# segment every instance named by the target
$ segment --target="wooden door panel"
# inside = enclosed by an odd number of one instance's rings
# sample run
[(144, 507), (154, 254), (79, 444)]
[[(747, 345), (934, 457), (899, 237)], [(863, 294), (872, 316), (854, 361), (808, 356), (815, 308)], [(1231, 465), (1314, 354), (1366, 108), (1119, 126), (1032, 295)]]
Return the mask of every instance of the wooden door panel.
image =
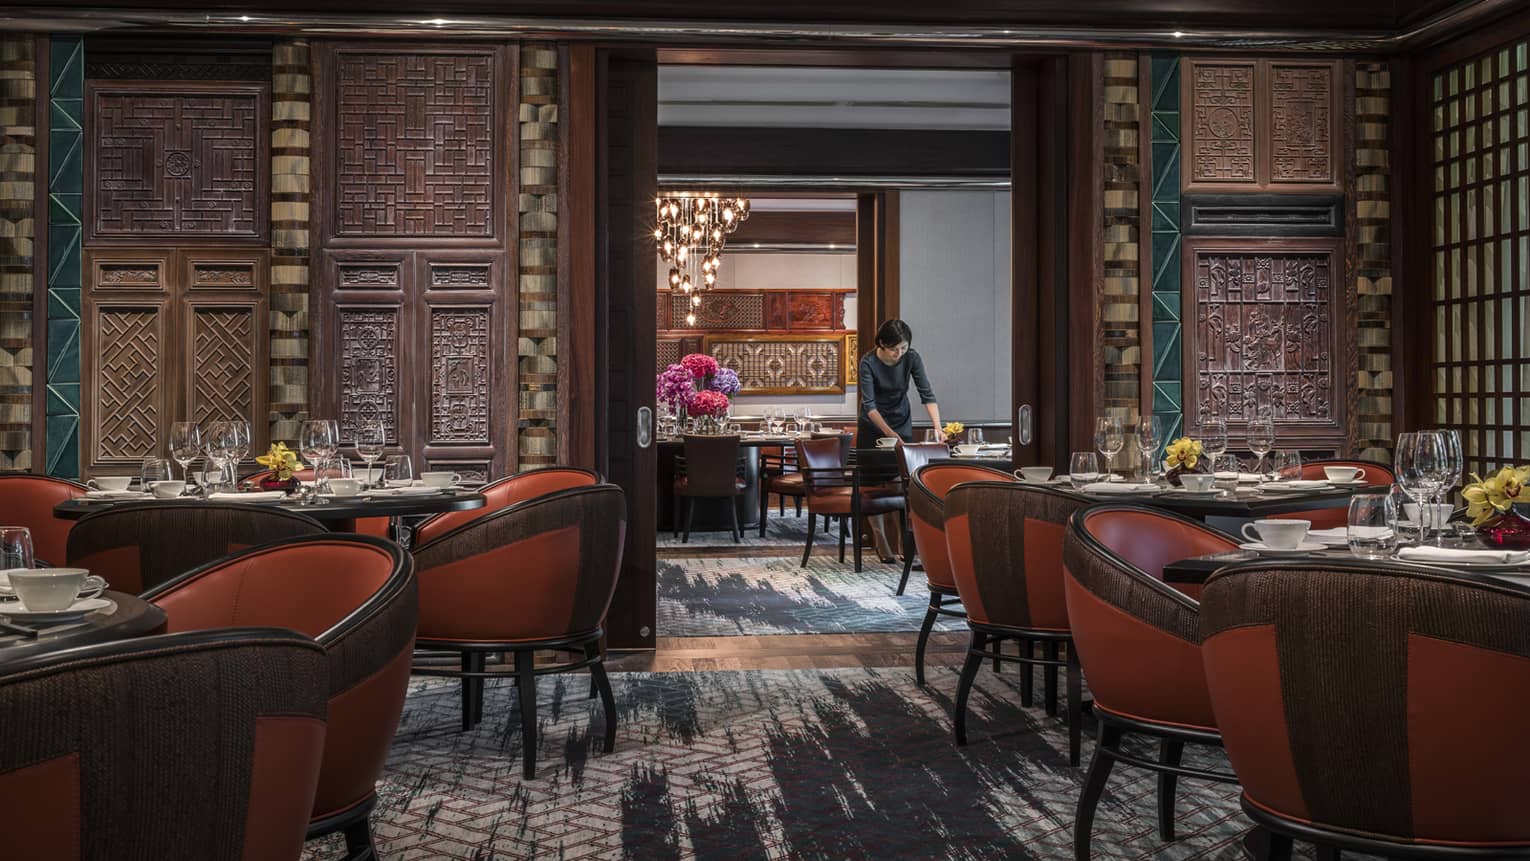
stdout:
[(167, 301), (162, 299), (138, 302), (116, 301), (94, 303), (89, 319), (90, 340), (82, 353), (90, 357), (86, 378), (92, 396), (83, 400), (89, 409), (87, 444), (90, 455), (89, 467), (136, 467), (145, 456), (159, 454), (169, 413), (171, 386), (163, 369), (171, 360), (166, 334)]

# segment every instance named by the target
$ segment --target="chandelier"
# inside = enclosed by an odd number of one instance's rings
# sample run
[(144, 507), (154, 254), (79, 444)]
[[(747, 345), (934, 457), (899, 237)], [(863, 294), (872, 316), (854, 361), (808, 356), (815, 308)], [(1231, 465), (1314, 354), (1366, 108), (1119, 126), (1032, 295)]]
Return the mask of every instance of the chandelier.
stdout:
[(715, 286), (725, 240), (749, 214), (749, 201), (742, 197), (727, 198), (715, 193), (683, 193), (668, 197), (656, 197), (656, 226), (653, 233), (661, 259), (669, 265), (668, 282), (671, 289), (680, 291), (690, 296), (690, 307), (686, 317), (686, 325), (696, 325), (695, 311), (701, 304), (701, 292)]

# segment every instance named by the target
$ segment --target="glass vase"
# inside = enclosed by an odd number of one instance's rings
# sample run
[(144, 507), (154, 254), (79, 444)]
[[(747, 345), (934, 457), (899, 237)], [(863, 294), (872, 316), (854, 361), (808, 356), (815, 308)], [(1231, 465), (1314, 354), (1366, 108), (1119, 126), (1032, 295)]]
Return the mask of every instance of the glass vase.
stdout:
[(1507, 511), (1496, 515), (1491, 519), (1477, 528), (1476, 533), (1480, 541), (1486, 546), (1498, 549), (1513, 550), (1530, 550), (1530, 506), (1514, 505)]

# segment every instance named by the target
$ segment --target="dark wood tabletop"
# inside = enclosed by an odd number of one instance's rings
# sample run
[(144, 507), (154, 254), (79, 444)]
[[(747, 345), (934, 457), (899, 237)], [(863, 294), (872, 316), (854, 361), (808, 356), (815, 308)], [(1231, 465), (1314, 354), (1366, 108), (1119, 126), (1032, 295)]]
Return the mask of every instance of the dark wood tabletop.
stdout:
[[(33, 622), (14, 622), (3, 614), (7, 602), (0, 602), (0, 620), (9, 624), (0, 630), (0, 666), (42, 653), (147, 635), (159, 631), (166, 623), (166, 614), (160, 608), (133, 595), (107, 590), (100, 596), (113, 602), (113, 606), (89, 613), (79, 620), (51, 625)], [(12, 625), (36, 632), (35, 636), (10, 630)]]
[[(1187, 558), (1168, 564), (1164, 569), (1164, 581), (1169, 583), (1188, 584), (1202, 584), (1216, 571), (1231, 565), (1261, 559), (1261, 553), (1245, 550), (1232, 550), (1224, 552)], [(1530, 566), (1514, 566), (1452, 565), (1448, 563), (1428, 562), (1430, 566), (1458, 573), (1498, 577), (1522, 584), (1530, 584)], [(1330, 546), (1307, 553), (1262, 557), (1274, 562), (1295, 561), (1305, 562), (1318, 561), (1349, 561), (1357, 558), (1344, 546)], [(1482, 547), (1474, 541), (1452, 542), (1452, 545), (1474, 550)]]
[[(438, 494), (426, 495), (370, 498), (362, 497), (346, 500), (326, 499), (309, 505), (294, 501), (234, 503), (276, 507), (308, 516), (322, 522), (343, 521), (374, 517), (402, 517), (481, 508), (486, 505), (486, 497), (479, 493), (460, 490), (450, 490)], [(99, 500), (80, 497), (59, 503), (54, 510), (57, 518), (75, 520), (95, 511), (107, 510), (115, 505), (151, 501), (141, 499)], [(177, 505), (181, 500), (163, 500), (163, 505)], [(188, 497), (188, 501), (202, 501)]]

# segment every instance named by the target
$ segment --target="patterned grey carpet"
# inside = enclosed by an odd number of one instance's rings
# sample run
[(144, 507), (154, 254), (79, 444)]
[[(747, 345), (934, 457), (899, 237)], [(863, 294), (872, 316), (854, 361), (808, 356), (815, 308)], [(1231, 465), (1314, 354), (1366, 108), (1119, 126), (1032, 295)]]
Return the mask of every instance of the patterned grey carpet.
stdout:
[[(512, 684), (490, 683), (484, 724), (468, 734), (458, 731), (458, 688), (448, 680), (418, 680), (413, 684), (372, 819), (384, 859), (622, 859), (626, 861), (749, 861), (771, 859), (1071, 859), (1071, 824), (1083, 770), (1068, 767), (1063, 723), (1019, 704), (1014, 675), (982, 674), (972, 700), (969, 747), (953, 746), (948, 715), (957, 680), (953, 668), (937, 668), (928, 691), (916, 687), (908, 670), (871, 669), (614, 674), (620, 725), (615, 753), (598, 752), (603, 719), (582, 675), (544, 678), (540, 684), (539, 778), (524, 782), (520, 770), (521, 737)], [(1243, 857), (1238, 842), (1248, 825), (1229, 786), (1182, 780), (1177, 807), (1180, 840), (1163, 846), (1154, 829), (1155, 780), (1144, 772), (1120, 766), (1109, 784), (1095, 827), (1095, 859), (1230, 859)], [(310, 844), (308, 859), (329, 859), (344, 854), (338, 838)], [(1192, 757), (1198, 766), (1225, 766), (1216, 753)]]
[[(689, 542), (685, 542), (668, 531), (657, 532), (657, 544), (661, 557), (666, 548), (733, 548), (756, 547), (794, 547), (800, 552), (806, 541), (808, 525), (807, 516), (794, 516), (792, 507), (788, 506), (786, 516), (778, 516), (773, 507), (767, 520), (766, 535), (761, 537), (757, 528), (745, 528), (741, 534), (742, 543), (735, 543), (729, 531), (692, 532)], [(815, 535), (815, 546), (837, 545), (837, 531), (823, 529), (823, 524), (820, 519)]]

